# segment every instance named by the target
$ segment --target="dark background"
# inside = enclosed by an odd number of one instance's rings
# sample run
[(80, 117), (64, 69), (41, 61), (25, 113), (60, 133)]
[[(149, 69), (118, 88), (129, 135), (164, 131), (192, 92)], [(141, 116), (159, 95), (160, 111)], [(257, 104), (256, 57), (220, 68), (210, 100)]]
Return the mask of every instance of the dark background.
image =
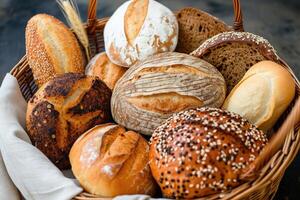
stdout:
[[(300, 68), (298, 63), (300, 56), (300, 0), (241, 0), (244, 17), (245, 30), (262, 36), (269, 40), (278, 52), (278, 53), (293, 69), (298, 78), (300, 75)], [(0, 0), (0, 82), (4, 76), (18, 61), (24, 54), (24, 29), (29, 18), (38, 13), (47, 13), (65, 21), (55, 1), (56, 0)], [(202, 9), (220, 18), (229, 24), (232, 24), (233, 13), (232, 0), (157, 0), (173, 10), (177, 10), (183, 7), (190, 6)], [(300, 156), (298, 156), (288, 169), (281, 183), (275, 199), (300, 199)], [(110, 16), (113, 12), (124, 0), (98, 0), (98, 18)], [(87, 6), (87, 0), (77, 0), (82, 19), (86, 20)]]

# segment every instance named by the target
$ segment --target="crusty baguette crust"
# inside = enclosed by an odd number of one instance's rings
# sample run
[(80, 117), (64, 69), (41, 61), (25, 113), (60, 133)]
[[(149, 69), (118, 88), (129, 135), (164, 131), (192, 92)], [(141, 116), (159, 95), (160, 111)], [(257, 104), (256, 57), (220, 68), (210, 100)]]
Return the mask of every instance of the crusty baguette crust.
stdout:
[(38, 14), (31, 18), (28, 22), (26, 29), (26, 53), (28, 61), (33, 73), (34, 78), (38, 86), (40, 86), (48, 81), (52, 78), (57, 74), (61, 74), (69, 72), (82, 73), (84, 72), (85, 59), (81, 51), (79, 44), (76, 39), (73, 33), (60, 21), (52, 16), (45, 14)]

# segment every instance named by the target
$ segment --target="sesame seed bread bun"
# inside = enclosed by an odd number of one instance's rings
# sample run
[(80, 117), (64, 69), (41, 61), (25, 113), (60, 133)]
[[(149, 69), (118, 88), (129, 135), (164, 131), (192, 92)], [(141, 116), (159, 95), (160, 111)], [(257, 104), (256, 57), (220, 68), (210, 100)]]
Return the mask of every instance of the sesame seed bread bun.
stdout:
[(115, 124), (104, 124), (95, 127), (88, 131), (77, 140), (70, 151), (70, 160), (73, 172), (75, 176), (85, 190), (90, 193), (107, 197), (114, 197), (119, 195), (132, 194), (143, 194), (154, 195), (157, 188), (155, 181), (152, 176), (148, 162), (149, 162), (149, 146), (146, 140), (140, 135), (132, 131), (126, 131), (125, 128)]
[(214, 36), (207, 40), (198, 47), (191, 55), (201, 58), (213, 65), (221, 72), (224, 77), (226, 81), (227, 89), (227, 95), (231, 91), (234, 86), (240, 81), (250, 67), (259, 62), (265, 60), (270, 60), (275, 62), (279, 62), (279, 58), (275, 50), (269, 42), (264, 38), (254, 34), (247, 32), (225, 32)]
[(112, 91), (116, 83), (123, 75), (126, 72), (127, 68), (122, 67), (115, 64), (110, 61), (106, 53), (102, 52), (94, 56), (88, 64), (85, 71), (86, 75), (96, 76), (101, 80), (102, 80)]
[(99, 124), (108, 122), (111, 118), (109, 106), (110, 104), (111, 91), (103, 82), (96, 77), (86, 76), (83, 74), (67, 73), (54, 78), (42, 86), (30, 100), (29, 100), (27, 109), (26, 122), (28, 133), (33, 144), (39, 149), (57, 166), (61, 169), (65, 169), (69, 168), (69, 161), (68, 157), (69, 151), (72, 145), (79, 136), (89, 129)]
[(222, 109), (224, 109), (237, 113), (244, 117), (257, 126), (266, 133), (273, 127), (279, 117), (286, 109), (293, 99), (295, 94), (295, 83), (289, 72), (283, 66), (271, 61), (261, 61), (250, 68), (240, 82), (235, 86), (226, 99)]
[(39, 87), (51, 79), (56, 75), (70, 72), (79, 73), (84, 73), (85, 59), (81, 51), (78, 41), (72, 32), (60, 21), (52, 16), (45, 14), (37, 14), (28, 21), (25, 32), (26, 48), (26, 55), (36, 83)]
[(165, 197), (180, 199), (190, 199), (203, 197), (212, 194), (228, 191), (242, 183), (239, 178), (244, 168), (254, 161), (266, 143), (267, 139), (264, 133), (251, 124), (245, 119), (235, 114), (215, 108), (202, 107), (188, 110), (175, 114), (163, 124), (157, 128), (151, 138), (150, 153), (150, 167), (153, 175), (160, 187)]
[(145, 59), (150, 56), (158, 53), (165, 52), (174, 51), (176, 47), (178, 38), (178, 23), (174, 14), (168, 8), (154, 0), (130, 0), (121, 5), (114, 13), (106, 24), (104, 31), (104, 37), (106, 53), (112, 62), (120, 66), (129, 67), (137, 61)]

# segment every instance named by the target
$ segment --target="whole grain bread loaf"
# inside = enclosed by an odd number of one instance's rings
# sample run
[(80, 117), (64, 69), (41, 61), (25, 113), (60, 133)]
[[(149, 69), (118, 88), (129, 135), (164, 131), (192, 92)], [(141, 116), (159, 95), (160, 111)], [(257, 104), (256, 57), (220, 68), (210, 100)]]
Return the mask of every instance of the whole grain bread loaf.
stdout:
[(221, 72), (225, 79), (227, 86), (227, 93), (229, 93), (234, 86), (240, 81), (250, 67), (259, 62), (265, 60), (271, 60), (275, 62), (279, 62), (279, 58), (277, 55), (275, 50), (269, 42), (265, 39), (259, 36), (246, 32), (227, 32), (225, 33), (221, 33), (209, 39), (202, 44), (198, 49), (191, 53), (191, 55), (201, 58), (213, 65)]
[(201, 10), (195, 8), (187, 7), (179, 11), (176, 16), (178, 21), (179, 29), (179, 35), (178, 42), (176, 50), (178, 52), (186, 53), (190, 53), (194, 50), (198, 48), (205, 40), (213, 36), (223, 32), (230, 31), (231, 27), (227, 25), (222, 21), (215, 17)]

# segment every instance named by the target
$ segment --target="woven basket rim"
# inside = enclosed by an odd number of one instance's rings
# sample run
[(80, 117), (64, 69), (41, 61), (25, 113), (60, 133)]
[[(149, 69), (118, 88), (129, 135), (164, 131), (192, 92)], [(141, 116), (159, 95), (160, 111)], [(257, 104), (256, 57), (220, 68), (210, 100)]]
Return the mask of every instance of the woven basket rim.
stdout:
[[(261, 171), (260, 175), (255, 181), (247, 182), (232, 190), (230, 192), (213, 195), (199, 199), (205, 200), (222, 198), (223, 199), (266, 199), (273, 198), (276, 192), (281, 179), (286, 169), (294, 159), (300, 147), (300, 131), (298, 125), (290, 132), (285, 140), (285, 143), (281, 150), (276, 153), (269, 161)], [(10, 73), (17, 78), (21, 90), (23, 95), (27, 101), (34, 94), (38, 87), (34, 84), (31, 70), (29, 66), (25, 55), (13, 68)], [(110, 17), (105, 17), (105, 18), (89, 20), (93, 22), (94, 32), (89, 32), (89, 23), (86, 24), (91, 44), (91, 50), (93, 48), (94, 54), (100, 52), (103, 47), (103, 38), (95, 36), (97, 32), (101, 35), (105, 25), (109, 18)], [(285, 61), (281, 58), (282, 65), (287, 69), (294, 79), (296, 84), (296, 92), (295, 99), (300, 96), (300, 83), (293, 71)], [(113, 199), (97, 196), (84, 192), (74, 197), (74, 199), (83, 200), (102, 200)], [(236, 27), (241, 30), (242, 26), (241, 10), (236, 15), (236, 21), (241, 20), (240, 23), (236, 23)], [(294, 107), (291, 103), (287, 112), (287, 113)], [(233, 0), (234, 2), (238, 2), (238, 0)]]

